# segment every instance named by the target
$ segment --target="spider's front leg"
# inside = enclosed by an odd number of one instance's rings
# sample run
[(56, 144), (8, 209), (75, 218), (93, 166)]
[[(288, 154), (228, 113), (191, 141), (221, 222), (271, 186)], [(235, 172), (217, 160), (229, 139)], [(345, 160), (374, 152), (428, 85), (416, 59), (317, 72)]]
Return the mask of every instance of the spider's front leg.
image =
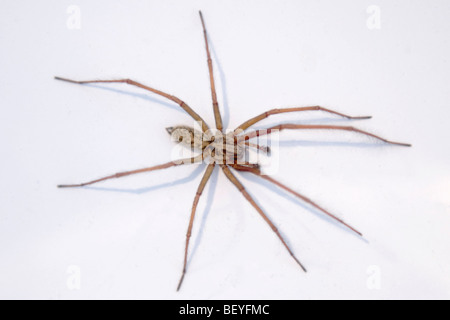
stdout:
[(200, 162), (203, 160), (203, 154), (195, 157), (183, 159), (178, 160), (169, 162), (164, 164), (154, 166), (125, 172), (121, 172), (108, 176), (87, 182), (76, 184), (59, 185), (56, 187), (61, 188), (80, 187), (84, 186), (115, 178), (119, 178), (130, 175), (146, 172), (154, 171), (164, 169), (175, 166)]
[(202, 25), (203, 31), (206, 50), (207, 56), (207, 61), (210, 79), (210, 83), (211, 93), (213, 104), (213, 109), (215, 120), (216, 128), (222, 133), (223, 127), (222, 118), (220, 112), (217, 97), (214, 78), (213, 70), (212, 61), (209, 48), (208, 39), (206, 28), (202, 13), (200, 10), (199, 13)]
[(56, 80), (59, 80), (77, 84), (103, 83), (124, 83), (138, 87), (147, 90), (156, 94), (164, 97), (176, 103), (192, 117), (196, 121), (201, 123), (202, 129), (205, 133), (209, 128), (205, 121), (190, 107), (186, 103), (180, 99), (174, 96), (161, 91), (142, 84), (133, 80), (129, 79), (107, 80), (90, 80), (78, 81), (60, 77), (55, 77)]

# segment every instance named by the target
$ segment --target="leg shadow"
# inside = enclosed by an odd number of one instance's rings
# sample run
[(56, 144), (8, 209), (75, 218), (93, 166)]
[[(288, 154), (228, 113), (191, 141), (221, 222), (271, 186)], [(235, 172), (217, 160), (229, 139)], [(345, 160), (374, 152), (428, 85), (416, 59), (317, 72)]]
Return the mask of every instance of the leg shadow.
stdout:
[(193, 180), (203, 172), (205, 168), (205, 164), (197, 165), (197, 168), (193, 171), (186, 177), (169, 182), (164, 183), (152, 186), (134, 189), (109, 188), (107, 187), (94, 187), (86, 186), (82, 188), (86, 189), (100, 191), (114, 192), (127, 193), (137, 194), (141, 194), (157, 190), (183, 184), (189, 182)]

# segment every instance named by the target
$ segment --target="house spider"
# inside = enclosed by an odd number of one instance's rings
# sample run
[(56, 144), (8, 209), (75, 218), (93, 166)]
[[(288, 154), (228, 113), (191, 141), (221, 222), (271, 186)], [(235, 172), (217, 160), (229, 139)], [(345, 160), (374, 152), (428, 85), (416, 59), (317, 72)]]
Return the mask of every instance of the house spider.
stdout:
[(390, 141), (373, 134), (351, 126), (331, 125), (281, 124), (262, 130), (257, 130), (247, 133), (243, 133), (258, 122), (273, 115), (292, 112), (321, 111), (348, 119), (370, 119), (370, 116), (361, 116), (353, 117), (328, 109), (318, 106), (272, 109), (246, 121), (230, 133), (224, 134), (222, 119), (218, 105), (213, 72), (213, 67), (208, 44), (208, 39), (205, 25), (201, 10), (199, 12), (205, 43), (215, 124), (216, 130), (212, 132), (206, 122), (190, 107), (182, 100), (172, 95), (145, 85), (130, 79), (77, 81), (59, 77), (55, 77), (55, 79), (78, 84), (101, 83), (124, 83), (144, 89), (166, 98), (176, 103), (185, 111), (200, 125), (201, 131), (185, 126), (170, 127), (166, 129), (179, 143), (202, 151), (199, 155), (150, 167), (118, 173), (87, 182), (76, 184), (57, 185), (61, 188), (81, 187), (114, 178), (118, 178), (135, 174), (159, 170), (186, 164), (199, 163), (207, 159), (209, 163), (198, 187), (193, 202), (186, 238), (182, 273), (177, 288), (177, 292), (182, 285), (186, 272), (189, 243), (193, 226), (196, 210), (200, 197), (216, 165), (220, 166), (224, 174), (256, 210), (277, 236), (290, 255), (301, 268), (306, 272), (305, 268), (294, 254), (281, 235), (274, 224), (256, 203), (233, 173), (232, 169), (241, 172), (247, 172), (260, 177), (272, 183), (299, 198), (348, 228), (360, 236), (363, 236), (360, 232), (308, 198), (286, 186), (273, 178), (262, 173), (258, 164), (245, 161), (245, 152), (250, 149), (257, 149), (269, 154), (269, 148), (252, 143), (248, 140), (257, 137), (270, 134), (277, 130), (333, 130), (350, 131), (374, 138), (388, 144), (403, 146), (412, 146), (409, 144)]

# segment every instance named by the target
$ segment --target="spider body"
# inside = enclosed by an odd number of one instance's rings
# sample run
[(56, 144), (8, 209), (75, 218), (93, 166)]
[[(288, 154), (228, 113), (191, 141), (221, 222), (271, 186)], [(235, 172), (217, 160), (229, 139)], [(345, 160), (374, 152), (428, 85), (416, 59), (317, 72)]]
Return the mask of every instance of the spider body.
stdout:
[(202, 14), (199, 12), (203, 30), (209, 74), (213, 110), (215, 121), (215, 129), (211, 129), (205, 121), (190, 107), (182, 100), (172, 95), (130, 79), (77, 81), (59, 77), (55, 77), (55, 79), (78, 84), (103, 83), (122, 83), (138, 87), (163, 97), (177, 104), (193, 119), (198, 123), (200, 130), (185, 126), (178, 126), (166, 128), (173, 140), (200, 153), (187, 158), (173, 161), (145, 168), (118, 173), (79, 184), (57, 185), (61, 188), (80, 187), (100, 182), (114, 178), (119, 178), (140, 173), (165, 169), (175, 166), (191, 164), (209, 160), (209, 163), (205, 171), (195, 194), (187, 229), (182, 274), (178, 284), (177, 291), (181, 287), (186, 272), (189, 243), (195, 218), (197, 205), (204, 189), (215, 167), (219, 166), (230, 182), (234, 185), (272, 230), (281, 242), (296, 263), (305, 271), (304, 267), (296, 257), (279, 232), (275, 225), (257, 204), (233, 172), (234, 171), (249, 173), (260, 177), (295, 196), (361, 236), (360, 232), (307, 197), (286, 186), (272, 177), (262, 173), (258, 164), (246, 161), (246, 152), (251, 149), (262, 151), (268, 154), (271, 149), (251, 142), (250, 140), (257, 137), (271, 134), (276, 131), (287, 130), (314, 130), (347, 131), (370, 137), (391, 145), (410, 146), (409, 144), (390, 141), (374, 134), (356, 128), (352, 126), (324, 125), (289, 124), (282, 124), (265, 129), (248, 132), (247, 130), (259, 121), (278, 114), (295, 112), (318, 111), (352, 120), (370, 119), (372, 117), (362, 116), (353, 117), (319, 106), (280, 108), (269, 110), (244, 122), (234, 130), (227, 133), (223, 133), (223, 126), (216, 93), (212, 62), (210, 55), (206, 30)]
[[(246, 144), (234, 131), (224, 134), (217, 130), (213, 133), (209, 130), (205, 133), (188, 126), (179, 126), (166, 128), (167, 132), (171, 135), (172, 140), (184, 146), (192, 149), (192, 151), (201, 151), (205, 158), (210, 158), (217, 164), (230, 164), (249, 163), (244, 161), (246, 153)], [(259, 147), (259, 145), (249, 144), (247, 146), (252, 146), (268, 153), (268, 147)], [(257, 165), (256, 163), (251, 165)]]

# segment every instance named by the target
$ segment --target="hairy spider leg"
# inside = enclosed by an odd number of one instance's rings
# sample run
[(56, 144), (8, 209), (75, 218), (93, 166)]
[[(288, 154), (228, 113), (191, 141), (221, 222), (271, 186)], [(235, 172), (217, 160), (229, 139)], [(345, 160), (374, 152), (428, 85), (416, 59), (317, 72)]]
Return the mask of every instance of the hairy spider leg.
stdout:
[(246, 142), (239, 142), (239, 144), (243, 144), (242, 143), (248, 147), (253, 147), (251, 148), (257, 149), (267, 154), (270, 154), (270, 147), (266, 146), (261, 146), (257, 144), (252, 143), (248, 141), (244, 141)]
[(55, 77), (56, 80), (60, 80), (77, 84), (102, 83), (124, 83), (138, 87), (149, 91), (164, 97), (176, 103), (192, 117), (196, 121), (201, 123), (203, 133), (206, 132), (209, 128), (206, 122), (190, 107), (186, 103), (180, 99), (174, 96), (161, 91), (142, 84), (133, 80), (128, 79), (106, 80), (88, 80), (78, 81), (59, 77)]
[(100, 182), (106, 180), (114, 178), (119, 178), (130, 175), (146, 172), (154, 171), (164, 169), (175, 166), (200, 162), (203, 160), (203, 154), (202, 154), (195, 157), (177, 160), (173, 161), (163, 164), (145, 168), (130, 171), (122, 172), (87, 182), (76, 184), (62, 185), (58, 185), (59, 188), (80, 187)]
[(303, 195), (295, 191), (283, 184), (267, 175), (262, 174), (259, 168), (249, 167), (244, 166), (240, 165), (234, 165), (233, 168), (239, 171), (249, 172), (262, 178), (274, 184), (292, 194), (316, 208), (335, 220), (342, 224), (360, 236), (363, 234), (357, 230), (349, 225), (341, 219), (337, 217), (314, 202), (310, 199)]
[(192, 208), (187, 232), (186, 237), (185, 251), (184, 256), (184, 260), (182, 274), (177, 287), (177, 291), (179, 291), (183, 282), (186, 272), (189, 243), (192, 231), (196, 210), (200, 197), (215, 167), (215, 163), (213, 161), (207, 168), (198, 187), (194, 200)]
[(227, 177), (236, 187), (243, 195), (246, 199), (257, 211), (270, 227), (273, 231), (278, 237), (291, 256), (302, 269), (306, 272), (306, 269), (296, 257), (287, 244), (281, 235), (276, 227), (263, 211), (256, 203), (253, 199), (248, 193), (240, 181), (235, 177), (227, 166), (221, 165), (222, 169)]
[(304, 107), (282, 108), (272, 109), (246, 121), (236, 128), (235, 132), (239, 130), (245, 130), (253, 125), (258, 122), (272, 115), (284, 113), (294, 112), (313, 111), (321, 111), (340, 116), (341, 117), (353, 120), (358, 120), (371, 119), (371, 116), (351, 116), (329, 109), (319, 106), (311, 106), (309, 107)]
[(280, 131), (286, 129), (313, 129), (336, 130), (340, 130), (360, 133), (364, 135), (369, 136), (389, 144), (404, 146), (409, 147), (412, 145), (410, 144), (390, 141), (374, 134), (349, 126), (327, 125), (309, 125), (287, 124), (281, 124), (267, 129), (257, 130), (253, 131), (242, 136), (240, 136), (240, 140), (248, 140), (252, 138), (272, 133), (272, 131)]
[(199, 13), (203, 29), (205, 45), (206, 46), (207, 60), (209, 72), (211, 92), (213, 104), (213, 108), (215, 120), (216, 127), (219, 131), (223, 132), (223, 128), (222, 119), (219, 108), (218, 104), (214, 78), (213, 71), (212, 60), (210, 54), (208, 42), (208, 38), (206, 29), (202, 13), (200, 10)]

